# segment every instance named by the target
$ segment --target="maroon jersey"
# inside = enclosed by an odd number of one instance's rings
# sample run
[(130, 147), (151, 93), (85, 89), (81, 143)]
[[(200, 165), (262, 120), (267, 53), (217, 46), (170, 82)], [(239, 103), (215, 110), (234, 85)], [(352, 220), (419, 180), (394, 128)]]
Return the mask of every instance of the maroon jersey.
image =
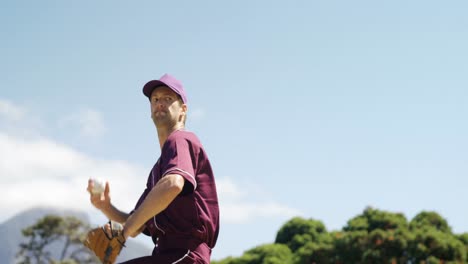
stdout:
[(161, 212), (148, 221), (144, 233), (152, 236), (158, 247), (158, 251), (168, 249), (188, 249), (202, 254), (204, 259), (209, 263), (209, 254), (216, 243), (219, 231), (219, 208), (214, 176), (207, 156), (198, 138), (192, 132), (177, 130), (170, 134), (163, 146), (160, 157), (152, 169), (147, 182), (147, 187), (141, 196), (135, 208), (138, 208), (151, 190), (161, 178), (168, 174), (180, 174), (185, 180), (184, 189), (165, 210)]

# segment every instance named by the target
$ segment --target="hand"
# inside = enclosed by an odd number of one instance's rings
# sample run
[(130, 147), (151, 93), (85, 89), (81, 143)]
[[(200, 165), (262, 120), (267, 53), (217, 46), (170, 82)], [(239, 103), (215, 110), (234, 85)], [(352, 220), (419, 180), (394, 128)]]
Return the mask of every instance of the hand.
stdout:
[[(125, 241), (127, 240), (128, 236), (127, 234), (126, 236), (124, 232), (125, 230), (124, 226), (119, 223), (110, 221), (102, 227), (106, 233), (109, 238), (115, 237), (117, 232), (118, 233), (122, 235)], [(112, 227), (111, 225), (112, 223)]]
[(90, 180), (88, 180), (88, 185), (87, 190), (90, 194), (90, 200), (93, 205), (94, 206), (98, 209), (102, 211), (104, 211), (110, 208), (111, 206), (110, 189), (109, 184), (107, 181), (106, 183), (104, 192), (99, 194), (94, 194), (90, 191), (93, 189), (93, 182), (90, 178)]
[(112, 221), (110, 221), (107, 225), (90, 230), (87, 234), (83, 244), (93, 252), (101, 261), (101, 262), (106, 264), (115, 263), (116, 259), (125, 245), (125, 239), (122, 233), (122, 225)]

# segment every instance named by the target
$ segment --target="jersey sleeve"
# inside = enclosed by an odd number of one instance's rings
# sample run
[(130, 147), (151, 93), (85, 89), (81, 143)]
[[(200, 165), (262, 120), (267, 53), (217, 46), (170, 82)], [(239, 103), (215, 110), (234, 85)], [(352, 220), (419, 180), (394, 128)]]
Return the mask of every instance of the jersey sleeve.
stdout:
[[(169, 174), (177, 174), (182, 176), (187, 182), (191, 184), (189, 191), (193, 191), (197, 188), (197, 184), (194, 171), (194, 166), (196, 157), (192, 148), (192, 144), (188, 140), (184, 138), (172, 138), (167, 141), (162, 151), (161, 160), (162, 161), (161, 165), (162, 177)], [(183, 188), (186, 189), (187, 187)]]

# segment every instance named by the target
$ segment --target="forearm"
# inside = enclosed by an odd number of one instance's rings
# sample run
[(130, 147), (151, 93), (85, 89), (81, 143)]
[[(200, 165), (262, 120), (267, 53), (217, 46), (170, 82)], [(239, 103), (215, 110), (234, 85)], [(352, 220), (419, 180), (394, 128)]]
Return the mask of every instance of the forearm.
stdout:
[(177, 174), (170, 174), (161, 179), (153, 188), (149, 193), (146, 198), (137, 210), (130, 216), (129, 216), (125, 225), (125, 236), (135, 236), (144, 224), (152, 217), (158, 214), (166, 208), (180, 193), (183, 189), (185, 179)]
[(129, 214), (122, 211), (116, 208), (114, 205), (110, 204), (109, 207), (105, 208), (101, 210), (104, 215), (110, 220), (117, 221), (115, 222), (121, 223), (125, 223), (127, 220), (129, 216)]

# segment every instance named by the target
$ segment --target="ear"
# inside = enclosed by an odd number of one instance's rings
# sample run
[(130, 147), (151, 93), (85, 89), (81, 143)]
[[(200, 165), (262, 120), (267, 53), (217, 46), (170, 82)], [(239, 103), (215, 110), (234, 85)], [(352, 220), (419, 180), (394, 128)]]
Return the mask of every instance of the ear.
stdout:
[(178, 120), (181, 122), (185, 123), (184, 124), (185, 126), (186, 115), (187, 117), (187, 112), (188, 108), (186, 104), (182, 104), (181, 107), (181, 115), (180, 115)]

